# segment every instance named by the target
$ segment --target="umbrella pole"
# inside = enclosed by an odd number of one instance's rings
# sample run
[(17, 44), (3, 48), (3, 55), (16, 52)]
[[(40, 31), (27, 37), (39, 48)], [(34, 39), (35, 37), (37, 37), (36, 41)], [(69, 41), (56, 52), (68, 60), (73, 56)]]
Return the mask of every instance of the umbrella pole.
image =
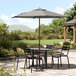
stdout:
[[(40, 16), (39, 18), (39, 54), (40, 52)], [(40, 54), (39, 55), (40, 57)]]
[(40, 66), (40, 16), (39, 18), (39, 68)]

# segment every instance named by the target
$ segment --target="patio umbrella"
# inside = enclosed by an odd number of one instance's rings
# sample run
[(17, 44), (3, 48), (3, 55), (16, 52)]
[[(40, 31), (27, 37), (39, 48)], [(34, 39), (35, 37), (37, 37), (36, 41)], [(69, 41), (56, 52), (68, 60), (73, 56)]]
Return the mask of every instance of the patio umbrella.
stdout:
[(40, 18), (57, 18), (66, 17), (63, 15), (52, 12), (48, 11), (49, 10), (38, 8), (40, 9), (36, 9), (32, 11), (28, 12), (21, 13), (16, 16), (12, 17), (15, 18), (39, 18), (39, 52), (40, 50)]

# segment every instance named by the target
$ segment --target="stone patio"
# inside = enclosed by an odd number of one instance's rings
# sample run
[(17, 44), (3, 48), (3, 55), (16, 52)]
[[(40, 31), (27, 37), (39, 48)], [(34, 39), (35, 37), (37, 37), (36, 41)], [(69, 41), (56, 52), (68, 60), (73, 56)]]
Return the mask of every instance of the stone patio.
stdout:
[[(27, 76), (76, 76), (76, 50), (71, 50), (69, 54), (70, 64), (71, 67), (69, 69), (67, 64), (67, 60), (64, 56), (62, 59), (63, 66), (61, 67), (59, 68), (61, 69), (57, 69), (57, 65), (54, 65), (53, 68), (49, 68), (45, 69), (42, 71), (40, 70), (36, 72), (36, 71), (37, 70), (33, 69), (32, 74), (30, 69), (26, 69), (26, 70), (24, 73), (24, 67), (23, 69), (24, 65), (24, 59), (20, 59), (18, 69), (16, 72), (17, 72), (18, 76), (20, 76), (20, 74), (24, 74), (25, 73), (26, 75)], [(14, 62), (16, 66), (15, 60), (4, 60), (6, 61), (2, 61), (1, 60), (0, 65), (4, 65), (2, 66), (6, 65), (6, 68), (11, 68), (11, 70), (13, 70), (14, 64)], [(48, 57), (48, 66), (50, 66), (51, 62), (51, 57)], [(57, 63), (57, 59), (55, 59), (55, 63)]]

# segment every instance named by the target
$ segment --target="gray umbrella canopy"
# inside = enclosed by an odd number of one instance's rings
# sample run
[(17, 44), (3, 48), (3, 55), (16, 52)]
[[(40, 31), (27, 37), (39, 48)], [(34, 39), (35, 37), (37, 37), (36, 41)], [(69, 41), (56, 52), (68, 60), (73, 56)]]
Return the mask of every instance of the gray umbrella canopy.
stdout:
[(32, 11), (28, 12), (20, 13), (19, 15), (12, 17), (15, 18), (39, 18), (39, 52), (40, 50), (40, 18), (61, 18), (66, 16), (52, 12), (48, 11), (45, 9), (38, 8), (40, 9), (36, 9)]
[(40, 9), (36, 9), (32, 11), (28, 12), (20, 13), (19, 15), (12, 17), (15, 18), (40, 18), (38, 17), (43, 18), (57, 18), (66, 17), (63, 15), (52, 12), (48, 11), (45, 9), (38, 8)]
[(72, 25), (76, 24), (76, 19), (74, 19), (65, 23), (63, 24), (68, 25)]

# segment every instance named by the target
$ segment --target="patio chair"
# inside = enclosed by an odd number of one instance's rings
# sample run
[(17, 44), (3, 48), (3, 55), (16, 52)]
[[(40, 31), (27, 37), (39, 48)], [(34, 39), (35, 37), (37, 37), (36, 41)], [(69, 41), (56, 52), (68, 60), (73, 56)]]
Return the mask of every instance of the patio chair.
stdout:
[(28, 59), (29, 61), (29, 66), (28, 67), (30, 67), (30, 60), (35, 59), (37, 57), (32, 57), (31, 51), (24, 49), (23, 49), (25, 54), (25, 58), (24, 69), (26, 65), (27, 68), (27, 61)]
[(69, 69), (70, 68), (69, 59), (68, 55), (70, 47), (64, 46), (63, 46), (60, 53), (52, 53), (52, 60), (51, 69), (53, 66), (54, 62), (54, 58), (58, 58), (58, 66), (57, 66), (59, 70), (59, 60), (60, 58), (60, 63), (62, 67), (62, 58), (60, 57), (67, 57), (68, 65)]
[(15, 62), (17, 59), (17, 63), (16, 70), (18, 69), (19, 58), (19, 54), (18, 53), (16, 47), (11, 48), (14, 50), (15, 56)]
[[(46, 48), (54, 49), (54, 45), (46, 45)], [(48, 55), (51, 55), (53, 51), (53, 50), (50, 52), (48, 52)]]
[[(38, 52), (36, 53), (33, 52), (34, 56), (32, 56), (32, 54), (30, 50), (28, 50), (24, 49), (25, 54), (25, 58), (24, 69), (26, 65), (27, 68), (27, 60), (29, 60), (29, 68), (31, 68), (31, 72), (32, 74), (32, 69), (35, 68), (37, 72), (37, 70), (39, 66), (39, 62), (38, 64), (39, 60), (42, 61), (42, 66), (40, 66), (43, 71), (43, 60), (41, 56), (39, 58), (38, 56)], [(32, 60), (32, 65), (30, 65), (30, 60)], [(34, 60), (36, 60), (36, 65), (34, 65)]]

